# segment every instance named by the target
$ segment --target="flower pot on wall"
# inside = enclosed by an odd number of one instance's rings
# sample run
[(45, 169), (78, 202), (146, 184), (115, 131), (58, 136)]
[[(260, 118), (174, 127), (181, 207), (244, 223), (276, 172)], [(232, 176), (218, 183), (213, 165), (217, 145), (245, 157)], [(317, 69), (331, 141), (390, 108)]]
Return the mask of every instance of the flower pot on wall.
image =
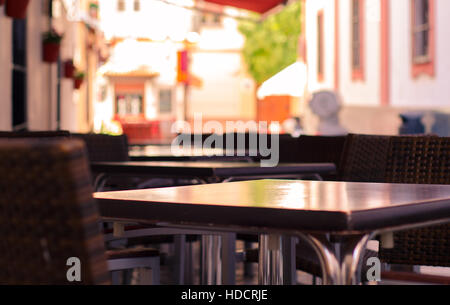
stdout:
[(74, 76), (75, 71), (75, 67), (73, 63), (73, 60), (66, 60), (64, 63), (63, 68), (64, 66), (64, 77), (67, 78), (73, 78)]
[(6, 3), (5, 14), (10, 17), (17, 19), (22, 19), (26, 18), (26, 14), (28, 5), (30, 0), (8, 0)]
[(54, 43), (44, 42), (43, 45), (43, 61), (49, 63), (53, 63), (57, 62), (59, 56), (60, 50), (60, 44), (58, 43)]
[(74, 77), (74, 88), (79, 90), (83, 82), (85, 77), (85, 73), (83, 71), (79, 71), (79, 70), (75, 72)]
[(74, 88), (76, 89), (80, 89), (83, 83), (84, 79), (82, 78), (75, 78), (74, 81)]

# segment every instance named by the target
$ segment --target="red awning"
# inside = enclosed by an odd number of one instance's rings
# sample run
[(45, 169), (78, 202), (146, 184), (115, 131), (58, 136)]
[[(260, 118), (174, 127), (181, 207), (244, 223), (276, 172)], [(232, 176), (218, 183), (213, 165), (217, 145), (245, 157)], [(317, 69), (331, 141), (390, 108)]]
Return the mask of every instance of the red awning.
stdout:
[(257, 12), (260, 13), (264, 13), (273, 8), (279, 4), (285, 2), (284, 0), (204, 0), (207, 2), (215, 3), (217, 4), (231, 6), (239, 8)]

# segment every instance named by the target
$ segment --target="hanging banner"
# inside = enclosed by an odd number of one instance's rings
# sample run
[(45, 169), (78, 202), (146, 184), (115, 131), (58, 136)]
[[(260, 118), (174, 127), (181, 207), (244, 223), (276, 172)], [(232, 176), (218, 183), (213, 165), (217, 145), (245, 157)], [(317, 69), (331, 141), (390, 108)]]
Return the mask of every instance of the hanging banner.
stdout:
[(178, 61), (177, 68), (177, 81), (180, 83), (189, 84), (189, 54), (187, 50), (177, 51), (177, 57)]

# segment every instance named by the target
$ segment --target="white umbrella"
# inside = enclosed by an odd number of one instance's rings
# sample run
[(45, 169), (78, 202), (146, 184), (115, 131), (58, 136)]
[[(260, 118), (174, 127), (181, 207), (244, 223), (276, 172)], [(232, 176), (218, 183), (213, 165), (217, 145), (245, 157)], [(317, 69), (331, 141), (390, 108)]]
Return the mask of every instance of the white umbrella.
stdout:
[(263, 83), (260, 87), (257, 92), (257, 96), (259, 99), (263, 99), (267, 96), (284, 96), (303, 97), (305, 92), (306, 83), (307, 77), (307, 69), (305, 63), (301, 62), (296, 62), (289, 66), (278, 73)]

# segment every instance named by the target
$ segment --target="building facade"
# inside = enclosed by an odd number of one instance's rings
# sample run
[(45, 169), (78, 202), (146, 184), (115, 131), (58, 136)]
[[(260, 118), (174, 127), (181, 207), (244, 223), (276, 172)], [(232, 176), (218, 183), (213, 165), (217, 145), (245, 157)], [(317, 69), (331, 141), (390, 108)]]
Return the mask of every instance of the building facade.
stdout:
[[(96, 129), (100, 130), (102, 126), (113, 120), (120, 121), (126, 133), (134, 140), (142, 140), (138, 134), (147, 135), (149, 141), (171, 137), (171, 124), (177, 120), (191, 121), (195, 114), (202, 114), (204, 120), (230, 120), (255, 119), (255, 110), (254, 83), (246, 73), (241, 53), (244, 40), (237, 28), (239, 24), (232, 16), (234, 10), (211, 4), (198, 5), (193, 1), (180, 0), (167, 2), (161, 1), (119, 0), (100, 0), (100, 25), (111, 48), (111, 56), (108, 62), (99, 69), (97, 84), (98, 90), (106, 93), (96, 104)], [(189, 81), (180, 79), (180, 65), (185, 65), (189, 74)]]
[(341, 115), (342, 123), (352, 132), (360, 132), (390, 134), (397, 133), (400, 122), (399, 113), (408, 110), (426, 111), (439, 109), (444, 111), (450, 108), (450, 88), (447, 84), (450, 77), (450, 59), (447, 55), (450, 51), (450, 42), (447, 38), (450, 33), (450, 22), (445, 13), (450, 11), (450, 2), (444, 0), (305, 0), (308, 77), (308, 88), (310, 92), (322, 89), (335, 89), (340, 95), (344, 104)]
[[(89, 51), (90, 46), (87, 42), (87, 34), (88, 10), (93, 1), (81, 0), (33, 0), (28, 3), (25, 19), (15, 19), (6, 15), (6, 5), (0, 6), (0, 91), (2, 95), (0, 102), (0, 130), (48, 130), (61, 129), (73, 131), (91, 131), (92, 117), (90, 113), (92, 106), (92, 100), (89, 82), (89, 77), (96, 68), (97, 48), (93, 48)], [(54, 63), (48, 63), (43, 61), (43, 34), (53, 28), (58, 33), (63, 35), (58, 62)], [(85, 72), (87, 76), (83, 86), (77, 91), (74, 87), (74, 80), (64, 76), (63, 63), (71, 59), (79, 70)]]

